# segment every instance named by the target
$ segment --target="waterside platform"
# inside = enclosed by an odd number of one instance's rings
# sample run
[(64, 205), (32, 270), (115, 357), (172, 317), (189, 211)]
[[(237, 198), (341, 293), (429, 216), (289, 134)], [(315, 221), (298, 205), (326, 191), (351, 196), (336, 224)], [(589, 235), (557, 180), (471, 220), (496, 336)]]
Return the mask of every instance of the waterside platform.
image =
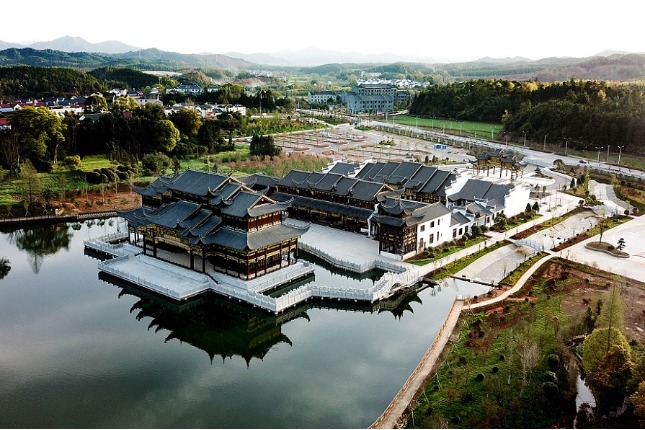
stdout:
[(98, 266), (100, 271), (177, 301), (185, 301), (207, 292), (211, 292), (278, 314), (311, 299), (326, 299), (374, 302), (386, 299), (402, 290), (417, 284), (422, 279), (419, 270), (413, 266), (407, 268), (399, 264), (387, 264), (375, 262), (376, 265), (387, 270), (397, 270), (398, 273), (388, 272), (371, 287), (362, 289), (307, 284), (290, 291), (278, 297), (271, 297), (262, 293), (292, 282), (312, 275), (315, 269), (313, 264), (302, 261), (252, 280), (246, 281), (217, 272), (200, 273), (170, 262), (143, 255), (142, 249), (123, 241), (128, 239), (127, 233), (119, 233), (108, 236), (84, 241), (86, 249), (111, 258), (100, 262)]

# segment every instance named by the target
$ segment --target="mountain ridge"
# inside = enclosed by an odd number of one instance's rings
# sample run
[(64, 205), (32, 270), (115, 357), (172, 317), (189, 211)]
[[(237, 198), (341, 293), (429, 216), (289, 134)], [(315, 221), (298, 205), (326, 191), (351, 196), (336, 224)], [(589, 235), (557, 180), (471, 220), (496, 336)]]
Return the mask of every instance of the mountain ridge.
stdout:
[[(401, 60), (387, 56), (375, 57), (370, 54), (357, 54), (355, 59), (349, 53), (343, 53), (339, 59), (336, 52), (317, 48), (294, 51), (282, 51), (272, 54), (261, 53), (247, 54), (232, 52), (225, 54), (204, 53), (200, 54), (185, 54), (165, 51), (155, 48), (141, 49), (117, 42), (115, 46), (129, 51), (112, 54), (98, 52), (76, 51), (90, 43), (81, 38), (66, 37), (57, 39), (61, 43), (65, 42), (67, 51), (26, 47), (10, 47), (0, 50), (0, 66), (29, 66), (78, 68), (86, 71), (102, 67), (129, 68), (140, 70), (163, 70), (183, 72), (201, 69), (254, 70), (266, 67), (270, 70), (299, 70), (304, 73), (344, 73), (379, 72), (402, 75), (437, 73), (453, 80), (474, 79), (538, 80), (545, 82), (575, 79), (602, 80), (628, 80), (645, 79), (645, 54), (623, 53), (607, 49), (592, 57), (551, 57), (533, 60), (522, 57), (512, 57), (500, 58), (484, 57), (474, 61), (446, 63), (426, 60), (417, 61)], [(319, 64), (323, 59), (336, 60), (314, 66), (302, 66), (284, 57), (291, 53), (292, 57), (309, 55), (309, 60), (302, 63)], [(102, 44), (90, 44), (93, 49), (108, 49)], [(13, 45), (0, 40), (0, 48)]]

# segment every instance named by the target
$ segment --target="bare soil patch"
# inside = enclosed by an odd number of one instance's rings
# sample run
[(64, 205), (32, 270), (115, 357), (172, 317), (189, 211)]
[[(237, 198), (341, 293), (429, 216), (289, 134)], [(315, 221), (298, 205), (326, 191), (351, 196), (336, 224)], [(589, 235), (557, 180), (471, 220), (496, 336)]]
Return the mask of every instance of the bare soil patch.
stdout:
[(635, 340), (640, 344), (645, 343), (645, 283), (615, 274), (603, 271), (566, 260), (555, 259), (545, 263), (545, 267), (538, 274), (547, 280), (547, 286), (550, 282), (566, 280), (557, 284), (567, 293), (561, 303), (561, 309), (573, 320), (582, 318), (590, 306), (594, 312), (598, 301), (605, 292), (613, 285), (620, 286), (622, 296), (625, 302), (625, 329), (628, 340)]

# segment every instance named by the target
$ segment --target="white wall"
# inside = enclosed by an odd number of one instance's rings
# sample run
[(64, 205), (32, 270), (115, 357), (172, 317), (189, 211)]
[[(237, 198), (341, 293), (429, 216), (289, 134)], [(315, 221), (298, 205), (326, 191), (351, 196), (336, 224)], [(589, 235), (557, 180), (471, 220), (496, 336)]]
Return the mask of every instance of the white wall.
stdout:
[(530, 189), (527, 187), (522, 185), (516, 184), (514, 188), (506, 195), (504, 205), (505, 206), (504, 213), (507, 217), (512, 217), (517, 215), (525, 211), (527, 203), (529, 202)]

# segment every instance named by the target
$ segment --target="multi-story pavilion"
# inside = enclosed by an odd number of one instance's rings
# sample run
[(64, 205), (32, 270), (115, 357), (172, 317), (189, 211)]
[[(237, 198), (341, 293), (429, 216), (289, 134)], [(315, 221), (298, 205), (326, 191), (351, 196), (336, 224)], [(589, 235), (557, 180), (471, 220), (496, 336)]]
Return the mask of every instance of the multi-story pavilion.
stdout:
[(142, 197), (142, 207), (118, 214), (128, 220), (128, 229), (137, 242), (142, 241), (144, 254), (151, 252), (156, 259), (158, 249), (188, 253), (191, 267), (195, 271), (195, 258), (201, 259), (201, 272), (207, 272), (207, 263), (211, 264), (213, 270), (246, 280), (256, 278), (296, 262), (298, 238), (309, 229), (283, 224), (290, 201), (280, 203), (228, 176), (192, 170), (188, 170), (173, 177), (160, 177), (144, 188), (134, 188)]

